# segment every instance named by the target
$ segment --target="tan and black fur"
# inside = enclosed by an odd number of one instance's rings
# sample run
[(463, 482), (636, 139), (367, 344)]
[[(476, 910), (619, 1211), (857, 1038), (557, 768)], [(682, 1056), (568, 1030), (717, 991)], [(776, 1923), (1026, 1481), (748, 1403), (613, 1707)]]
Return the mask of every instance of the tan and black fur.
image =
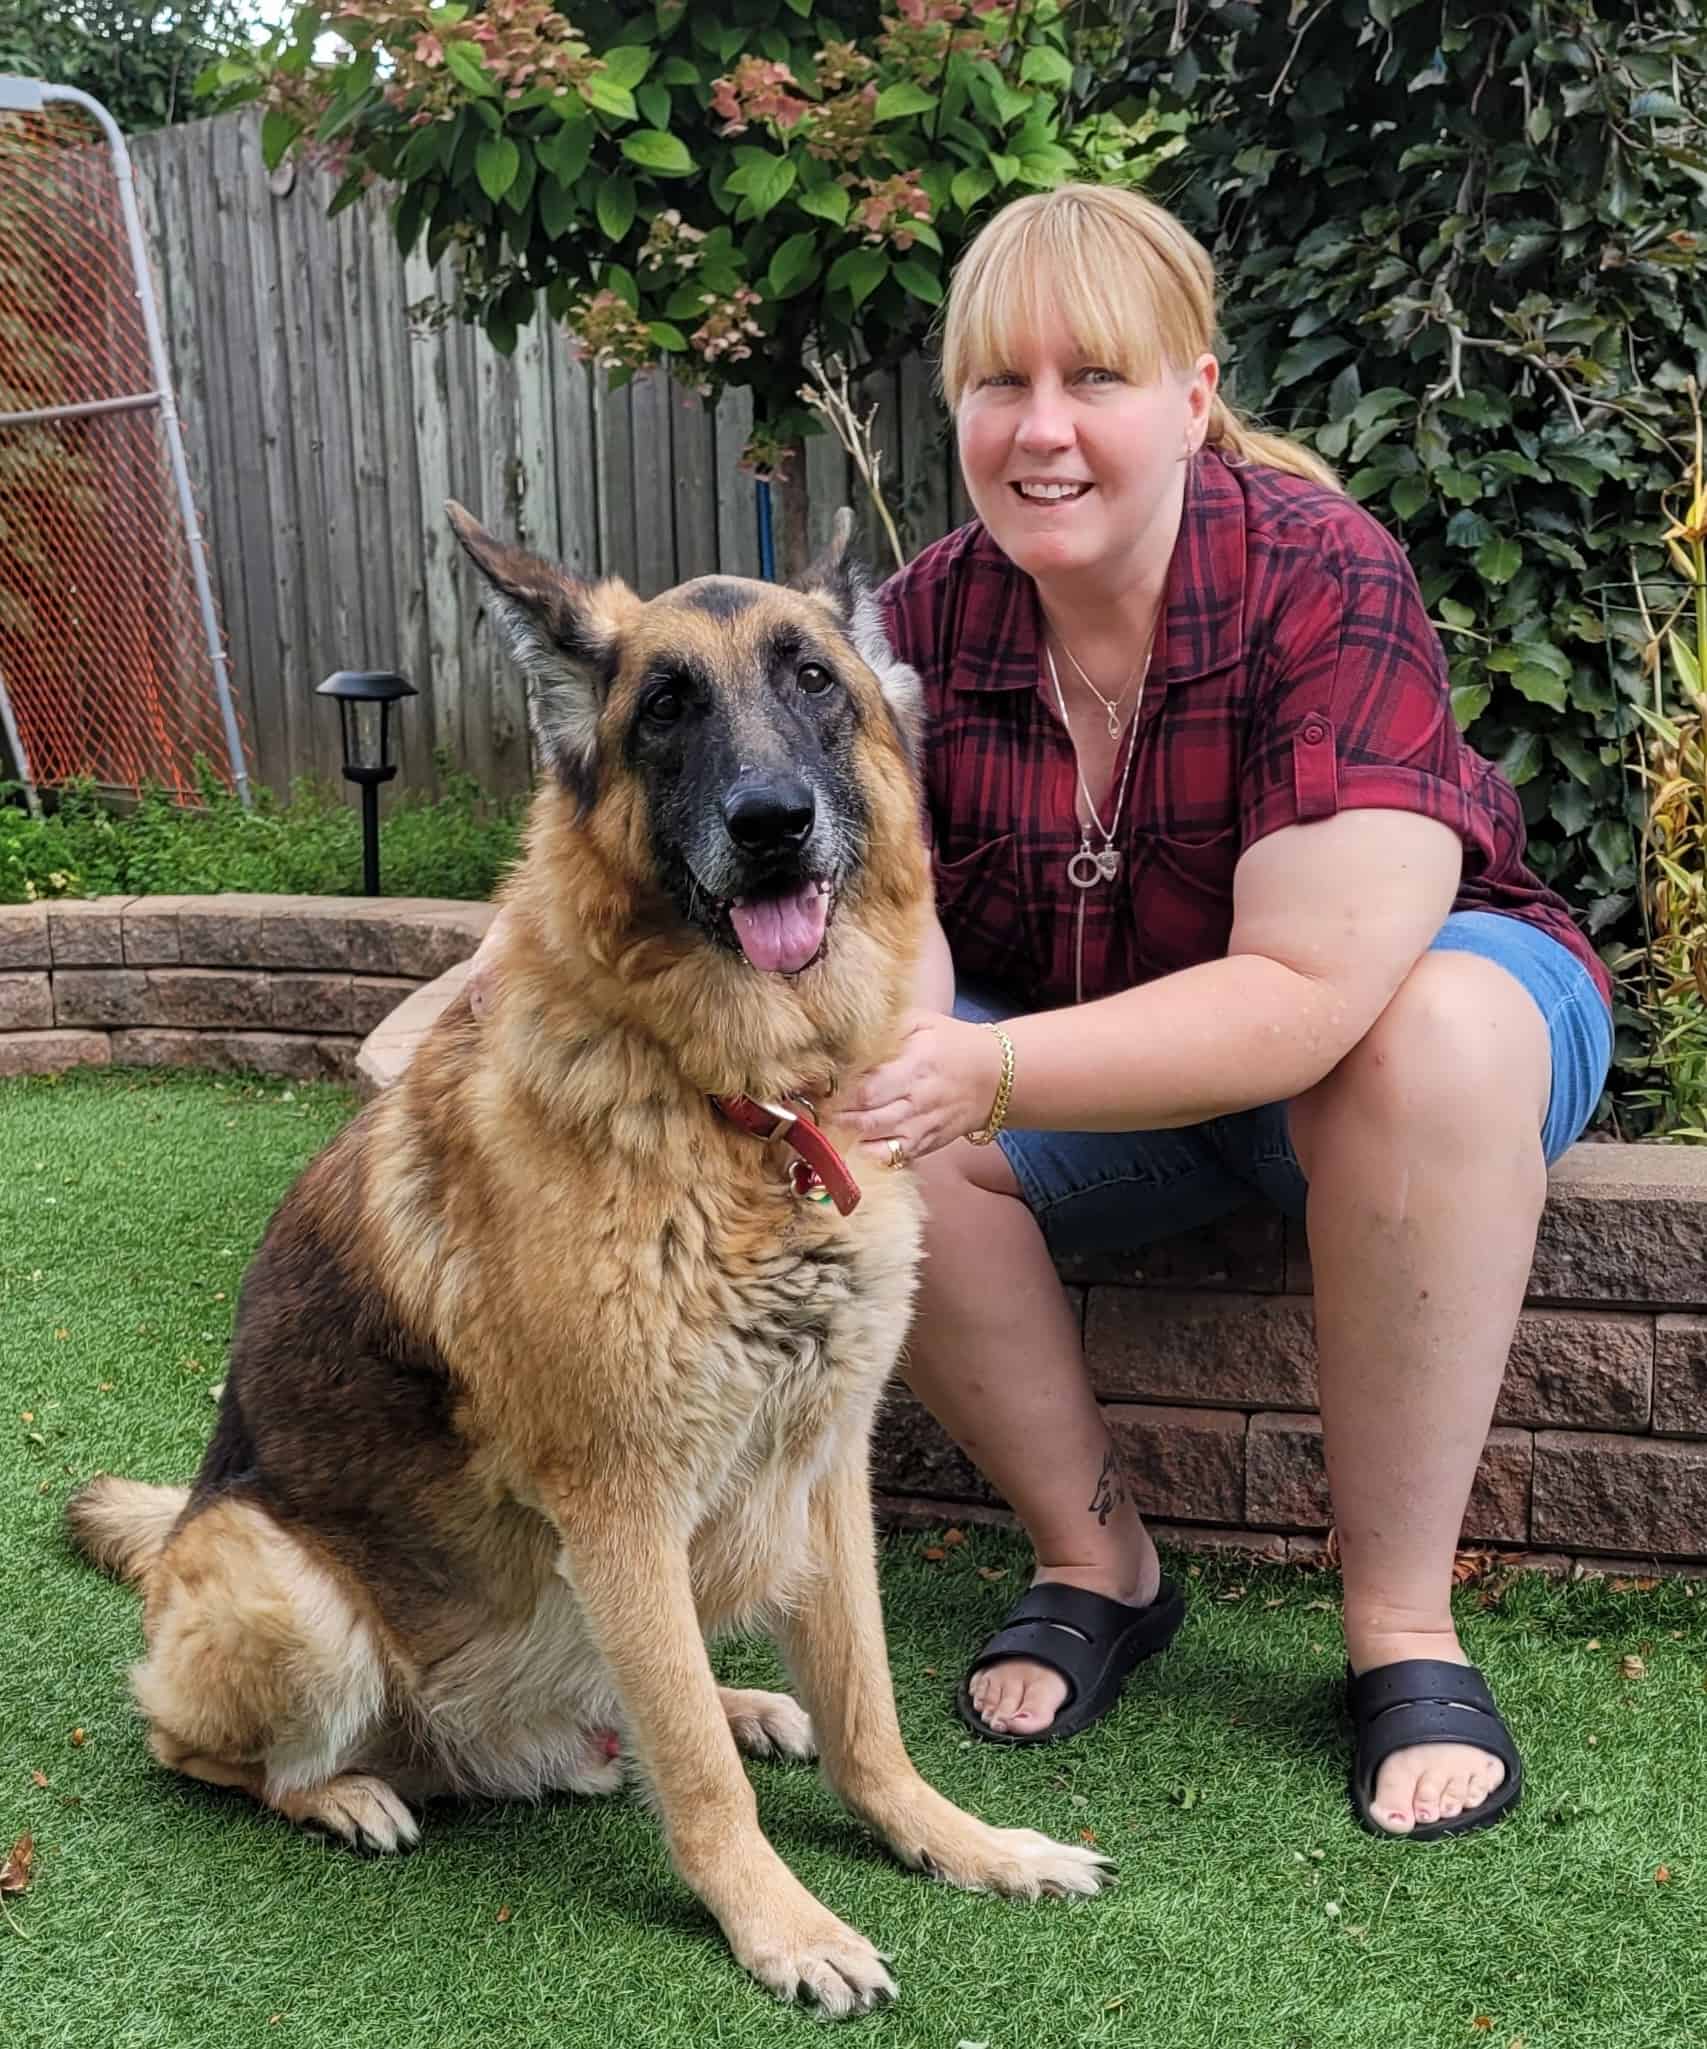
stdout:
[[(132, 1678), (160, 1762), (377, 1850), (416, 1840), (415, 1804), (441, 1795), (613, 1790), (631, 1758), (654, 1796), (678, 1871), (715, 1915), (740, 1961), (774, 1992), (858, 2012), (894, 1990), (877, 1952), (801, 1887), (763, 1836), (738, 1752), (821, 1755), (831, 1787), (909, 1864), (965, 1887), (1022, 1895), (1096, 1891), (1106, 1868), (1091, 1851), (977, 1821), (929, 1789), (898, 1734), (881, 1629), (867, 1482), (869, 1426), (908, 1324), (921, 1223), (911, 1176), (860, 1166), (863, 1200), (848, 1217), (790, 1193), (783, 1154), (720, 1121), (712, 1094), (817, 1098), (894, 1045), (929, 889), (907, 756), (915, 679), (888, 654), (871, 601), (835, 550), (801, 590), (706, 578), (644, 603), (620, 584), (585, 585), (488, 537), (456, 506), (451, 518), (524, 665), (545, 772), (513, 883), (493, 1005), (478, 1023), (463, 1002), (439, 1019), (401, 1080), (322, 1151), (283, 1201), (245, 1277), (219, 1425), (190, 1489), (98, 1479), (70, 1505), (69, 1527), (84, 1552), (142, 1589), (147, 1651)], [(761, 973), (734, 941), (727, 902), (809, 877), (833, 902), (820, 954), (798, 973)], [(717, 1687), (705, 1640), (738, 1625), (774, 1631), (804, 1702)]]

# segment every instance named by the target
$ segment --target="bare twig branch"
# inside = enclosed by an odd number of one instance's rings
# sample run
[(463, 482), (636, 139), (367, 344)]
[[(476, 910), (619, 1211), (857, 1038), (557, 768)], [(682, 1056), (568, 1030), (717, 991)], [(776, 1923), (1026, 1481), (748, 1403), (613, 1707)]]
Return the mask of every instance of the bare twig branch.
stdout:
[(801, 389), (799, 396), (824, 417), (857, 469), (888, 538), (898, 568), (905, 567), (905, 553), (881, 488), (882, 457), (871, 432), (878, 408), (874, 402), (862, 416), (856, 409), (846, 366), (836, 357), (825, 362), (809, 357), (806, 367), (814, 383)]

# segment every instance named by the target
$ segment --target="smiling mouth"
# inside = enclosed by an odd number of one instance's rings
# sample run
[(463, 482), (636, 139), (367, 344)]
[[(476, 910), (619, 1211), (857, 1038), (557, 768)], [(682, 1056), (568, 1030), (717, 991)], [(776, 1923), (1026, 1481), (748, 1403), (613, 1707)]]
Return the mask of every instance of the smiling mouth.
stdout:
[(1009, 487), (1024, 503), (1045, 506), (1075, 502), (1094, 488), (1087, 482), (1064, 482), (1049, 484), (1015, 482)]
[(828, 877), (818, 876), (782, 893), (710, 900), (715, 935), (739, 951), (754, 968), (766, 973), (797, 974), (812, 965), (821, 954), (836, 901), (835, 885)]

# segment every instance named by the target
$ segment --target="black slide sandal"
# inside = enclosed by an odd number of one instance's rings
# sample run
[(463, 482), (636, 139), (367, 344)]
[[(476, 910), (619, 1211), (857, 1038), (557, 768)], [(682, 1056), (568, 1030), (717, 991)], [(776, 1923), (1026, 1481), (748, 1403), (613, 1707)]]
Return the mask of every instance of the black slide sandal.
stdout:
[[(1517, 1806), (1524, 1774), (1516, 1748), (1485, 1681), (1477, 1668), (1417, 1658), (1377, 1667), (1360, 1676), (1347, 1672), (1346, 1705), (1354, 1725), (1356, 1746), (1349, 1791), (1358, 1820), (1374, 1834), (1395, 1841), (1433, 1841), (1491, 1826)], [(1465, 1809), (1457, 1816), (1419, 1824), (1404, 1834), (1380, 1826), (1372, 1812), (1375, 1785), (1381, 1765), (1400, 1748), (1441, 1743), (1466, 1744), (1489, 1753), (1505, 1766), (1505, 1781), (1478, 1807)]]
[[(1066, 1740), (1101, 1719), (1117, 1702), (1127, 1677), (1140, 1661), (1165, 1649), (1181, 1626), (1185, 1605), (1180, 1592), (1164, 1579), (1153, 1602), (1141, 1609), (1058, 1581), (1034, 1585), (1013, 1606), (1000, 1629), (983, 1644), (960, 1685), (956, 1703), (959, 1716), (973, 1734), (988, 1742), (1015, 1747)], [(971, 1678), (990, 1664), (1022, 1657), (1057, 1671), (1068, 1687), (1067, 1698), (1053, 1723), (1035, 1734), (1010, 1734), (992, 1730), (977, 1713), (970, 1696)]]

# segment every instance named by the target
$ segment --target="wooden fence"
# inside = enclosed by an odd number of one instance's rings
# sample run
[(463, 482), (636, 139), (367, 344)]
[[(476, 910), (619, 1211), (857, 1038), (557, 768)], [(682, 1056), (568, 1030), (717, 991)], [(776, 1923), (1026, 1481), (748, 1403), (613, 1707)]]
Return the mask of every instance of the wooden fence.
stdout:
[[(256, 779), (282, 791), (296, 775), (338, 775), (337, 718), (313, 687), (335, 668), (398, 668), (421, 692), (401, 716), (401, 771), (409, 788), (435, 788), (434, 749), (496, 793), (525, 788), (530, 770), (521, 683), (491, 633), (475, 576), (452, 541), (441, 506), (455, 496), (491, 527), (584, 574), (619, 574), (647, 594), (708, 570), (758, 574), (756, 488), (737, 467), (751, 408), (730, 399), (715, 413), (659, 375), (612, 395), (539, 318), (506, 360), (472, 329), (431, 319), (449, 276), (400, 255), (380, 196), (326, 218), (333, 180), (303, 171), (270, 179), (260, 158), (258, 116), (243, 113), (164, 130), (133, 144), (139, 193), (196, 491)], [(912, 547), (964, 517), (943, 418), (924, 365), (911, 365), (874, 385), (880, 438)], [(810, 527), (821, 538), (838, 504), (857, 501), (842, 450), (826, 435), (808, 447)]]

